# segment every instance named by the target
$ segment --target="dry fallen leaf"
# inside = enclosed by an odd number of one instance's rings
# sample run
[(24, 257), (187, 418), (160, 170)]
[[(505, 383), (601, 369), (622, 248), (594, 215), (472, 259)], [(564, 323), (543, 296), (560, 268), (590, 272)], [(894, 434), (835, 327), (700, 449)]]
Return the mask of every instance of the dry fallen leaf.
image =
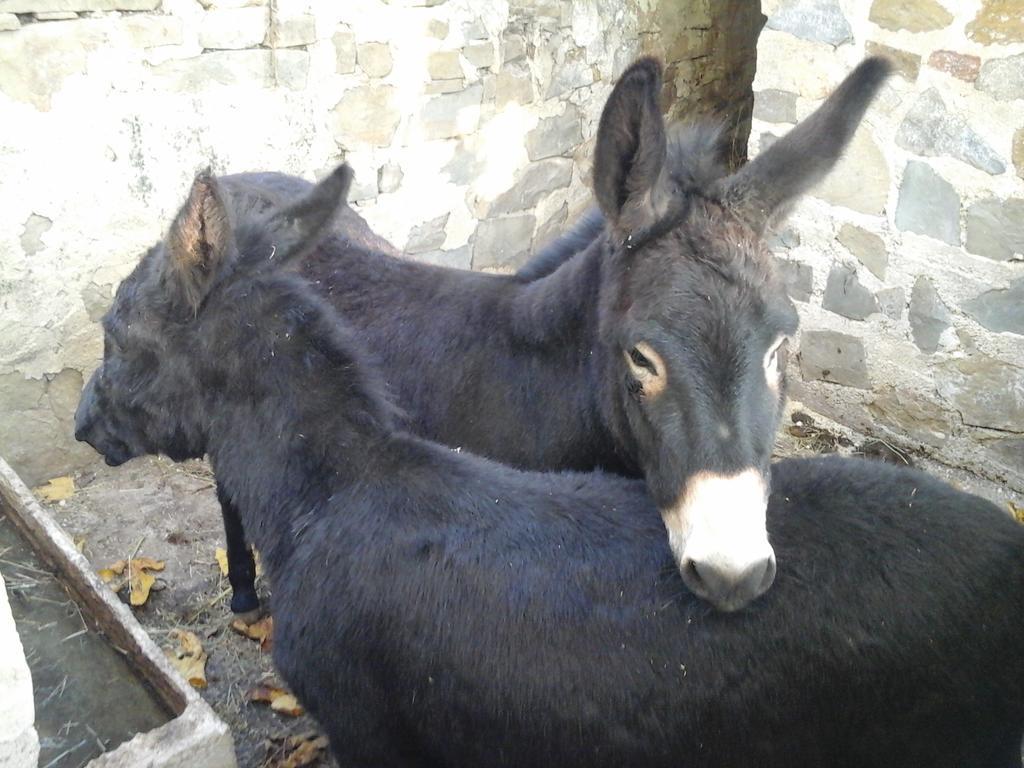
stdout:
[(235, 619), (230, 625), (232, 629), (239, 634), (259, 642), (261, 650), (269, 652), (272, 648), (273, 617), (267, 616), (251, 624), (246, 624), (242, 619)]
[(317, 762), (319, 758), (323, 756), (328, 746), (327, 736), (308, 736), (293, 736), (288, 738), (283, 746), (282, 754), (268, 764), (269, 768), (304, 768)]
[(144, 605), (148, 599), (150, 591), (155, 582), (156, 578), (145, 570), (138, 569), (133, 571), (129, 580), (129, 601), (131, 605), (136, 607)]
[(49, 502), (57, 502), (65, 500), (71, 497), (75, 493), (75, 488), (73, 478), (69, 476), (63, 476), (51, 479), (45, 484), (34, 489), (34, 492), (41, 500)]
[(1024, 506), (1018, 505), (1012, 501), (1008, 501), (1007, 504), (1010, 513), (1019, 523), (1024, 523)]
[(170, 649), (165, 649), (165, 653), (172, 664), (183, 677), (195, 688), (203, 688), (207, 687), (205, 668), (208, 656), (199, 639), (194, 633), (184, 630), (171, 630), (171, 635), (178, 639), (178, 647)]
[(303, 714), (304, 710), (293, 694), (279, 687), (268, 684), (260, 684), (251, 689), (246, 696), (250, 701), (269, 704), (271, 709), (279, 713), (293, 717), (297, 717)]
[(155, 583), (156, 579), (149, 571), (163, 571), (166, 563), (147, 557), (140, 557), (129, 560), (119, 560), (96, 572), (98, 576), (111, 587), (114, 592), (119, 592), (127, 585), (129, 589), (129, 600), (130, 604), (137, 607), (145, 604)]
[(225, 548), (217, 547), (215, 550), (215, 559), (220, 569), (221, 575), (226, 577), (229, 571), (228, 566), (227, 553)]

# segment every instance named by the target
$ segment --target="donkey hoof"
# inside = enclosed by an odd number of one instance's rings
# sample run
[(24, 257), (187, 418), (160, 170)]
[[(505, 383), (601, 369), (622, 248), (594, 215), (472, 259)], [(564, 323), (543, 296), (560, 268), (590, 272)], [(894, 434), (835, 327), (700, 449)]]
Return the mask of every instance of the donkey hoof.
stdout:
[(263, 612), (261, 608), (257, 608), (253, 610), (242, 612), (234, 612), (235, 619), (240, 620), (247, 625), (255, 624), (262, 616)]
[(233, 614), (238, 618), (240, 618), (249, 623), (259, 618), (261, 614), (261, 609), (258, 597), (254, 591), (250, 592), (237, 593), (232, 596), (230, 607)]

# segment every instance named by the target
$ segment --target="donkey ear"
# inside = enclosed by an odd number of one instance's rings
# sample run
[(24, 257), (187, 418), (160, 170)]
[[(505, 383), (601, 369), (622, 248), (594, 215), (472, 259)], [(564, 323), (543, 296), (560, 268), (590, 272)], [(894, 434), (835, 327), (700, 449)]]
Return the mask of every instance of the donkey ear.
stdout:
[(662, 64), (654, 58), (646, 57), (638, 60), (625, 71), (612, 91), (602, 113), (597, 133), (593, 173), (594, 192), (602, 212), (619, 234), (626, 235), (640, 228), (651, 225), (657, 217), (650, 193), (658, 182), (666, 155), (666, 138), (664, 122), (659, 106), (662, 77)]
[(862, 62), (816, 111), (736, 173), (719, 182), (711, 190), (759, 233), (773, 221), (783, 217), (797, 198), (826, 176), (837, 162), (861, 121), (868, 107), (891, 71), (891, 63), (875, 56)]
[(234, 251), (235, 247), (230, 214), (221, 189), (213, 176), (204, 171), (195, 178), (187, 200), (173, 221), (165, 241), (168, 257), (168, 266), (171, 278), (177, 286), (185, 304), (193, 314), (197, 311), (215, 276)]
[(298, 258), (312, 251), (329, 230), (340, 207), (345, 204), (353, 177), (353, 170), (346, 164), (342, 164), (320, 182), (305, 196), (296, 202), (279, 209), (270, 214), (267, 224), (277, 258), (282, 262)]

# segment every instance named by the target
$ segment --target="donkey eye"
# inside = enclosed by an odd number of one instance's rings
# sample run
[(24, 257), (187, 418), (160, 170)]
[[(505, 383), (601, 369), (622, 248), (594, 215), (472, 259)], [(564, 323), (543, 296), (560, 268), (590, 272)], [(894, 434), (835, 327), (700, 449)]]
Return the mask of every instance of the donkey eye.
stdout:
[(629, 351), (629, 356), (634, 365), (647, 370), (656, 375), (657, 371), (655, 366), (638, 348), (634, 347)]

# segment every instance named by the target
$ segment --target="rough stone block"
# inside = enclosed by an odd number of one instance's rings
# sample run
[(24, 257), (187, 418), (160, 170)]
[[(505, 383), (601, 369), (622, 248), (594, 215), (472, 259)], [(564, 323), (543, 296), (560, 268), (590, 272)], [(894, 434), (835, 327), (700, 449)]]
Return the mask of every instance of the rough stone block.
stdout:
[(45, 246), (42, 240), (42, 236), (52, 227), (52, 222), (49, 218), (32, 213), (25, 221), (20, 241), (23, 252), (27, 255), (33, 255), (42, 250)]
[(475, 43), (468, 45), (463, 48), (463, 54), (469, 63), (478, 69), (490, 68), (494, 65), (495, 55), (495, 49), (493, 44), (489, 42)]
[(437, 96), (429, 100), (424, 106), (419, 116), (425, 140), (452, 138), (475, 132), (478, 127), (483, 90), (481, 84), (476, 84), (461, 91)]
[(18, 30), (21, 25), (17, 15), (10, 13), (0, 13), (0, 32)]
[(845, 247), (873, 274), (881, 280), (885, 279), (888, 257), (887, 249), (884, 240), (878, 235), (851, 224), (843, 224), (837, 236), (837, 240)]
[(1024, 420), (1024, 370), (1006, 362), (976, 352), (967, 357), (945, 363), (936, 370), (935, 376), (938, 392), (948, 400), (959, 413), (966, 425), (991, 429), (1019, 432)]
[(551, 158), (530, 164), (520, 171), (514, 185), (495, 199), (490, 208), (490, 215), (509, 213), (533, 208), (542, 197), (555, 190), (569, 186), (572, 178), (572, 160), (565, 158)]
[(884, 211), (890, 187), (890, 175), (886, 159), (867, 127), (862, 125), (855, 135), (840, 161), (828, 176), (812, 190), (811, 194), (834, 204), (867, 214), (878, 215)]
[(72, 11), (76, 12), (91, 11), (150, 11), (158, 8), (162, 0), (0, 0), (0, 13), (18, 13), (59, 12)]
[(799, 232), (791, 226), (787, 226), (782, 229), (766, 233), (766, 242), (770, 250), (775, 251), (782, 249), (788, 250), (797, 247), (801, 244), (801, 237)]
[(797, 118), (796, 109), (796, 94), (777, 89), (765, 89), (754, 94), (753, 118), (774, 123), (796, 123)]
[(837, 0), (783, 0), (767, 21), (767, 26), (772, 29), (785, 32), (801, 38), (837, 46), (853, 40), (852, 30)]
[(460, 55), (458, 51), (439, 51), (428, 54), (427, 67), (430, 77), (435, 80), (462, 80), (463, 72), (460, 62)]
[(1024, 53), (1014, 56), (989, 60), (983, 65), (975, 84), (976, 88), (991, 95), (995, 99), (1004, 101), (1024, 99)]
[(13, 99), (31, 104), (41, 111), (49, 111), (52, 96), (60, 91), (68, 77), (85, 72), (88, 55), (108, 41), (107, 28), (99, 20), (81, 19), (75, 21), (55, 22), (28, 25), (17, 32), (0, 36), (0, 91)]
[(930, 236), (956, 246), (960, 246), (960, 199), (955, 189), (926, 163), (918, 161), (909, 161), (905, 170), (900, 190), (895, 219), (896, 226), (900, 229)]
[(940, 338), (944, 331), (951, 326), (951, 317), (949, 312), (930, 279), (923, 277), (918, 277), (912, 289), (909, 310), (909, 320), (913, 341), (918, 348), (927, 353), (934, 353), (938, 348)]
[(427, 35), (435, 39), (442, 40), (446, 38), (450, 28), (448, 22), (438, 19), (431, 19), (427, 21), (426, 31)]
[(895, 320), (899, 320), (902, 316), (904, 308), (906, 305), (906, 296), (903, 288), (898, 286), (881, 289), (875, 295), (880, 311), (889, 318)]
[(958, 159), (992, 175), (999, 175), (1005, 171), (1005, 163), (985, 141), (971, 128), (963, 116), (948, 111), (937, 89), (929, 88), (917, 100), (906, 115), (897, 132), (896, 143), (901, 147), (917, 154), (928, 156), (948, 156)]
[[(759, 50), (773, 52), (770, 56), (758, 57), (754, 84), (755, 90), (773, 88), (794, 93), (808, 99), (824, 99), (849, 72), (832, 46), (799, 38), (772, 30), (767, 29), (762, 32), (757, 46)], [(704, 76), (701, 65), (688, 72), (681, 68), (676, 78), (682, 77), (684, 81), (701, 81)], [(722, 72), (722, 78), (735, 78), (735, 72)], [(741, 66), (738, 60), (734, 66)]]
[(378, 190), (382, 193), (391, 193), (395, 191), (399, 188), (404, 175), (400, 166), (392, 162), (384, 164), (378, 171)]
[(444, 243), (446, 239), (446, 227), (450, 214), (446, 213), (440, 216), (412, 227), (404, 250), (408, 253), (415, 254), (439, 249)]
[(470, 245), (466, 245), (452, 250), (437, 250), (416, 254), (414, 258), (419, 262), (451, 268), (469, 270), (472, 262)]
[(953, 20), (953, 15), (936, 0), (874, 0), (869, 13), (869, 20), (882, 27), (894, 31), (924, 32), (946, 28)]
[(1012, 161), (1016, 169), (1016, 173), (1020, 178), (1024, 179), (1024, 128), (1020, 128), (1015, 131), (1012, 142)]
[(462, 90), (465, 86), (465, 80), (461, 77), (457, 79), (437, 80), (433, 80), (425, 84), (424, 93), (428, 95), (453, 93)]
[(496, 74), (495, 81), (495, 103), (499, 109), (512, 102), (520, 104), (527, 104), (532, 102), (534, 98), (533, 88), (529, 71), (525, 68), (516, 67), (506, 68)]
[(200, 5), (208, 10), (212, 8), (237, 8), (261, 5), (268, 5), (269, 0), (199, 0)]
[(978, 77), (981, 66), (981, 60), (978, 56), (947, 50), (939, 50), (933, 52), (929, 57), (927, 62), (930, 67), (943, 71), (967, 82), (974, 82)]
[(866, 53), (871, 56), (880, 55), (888, 58), (894, 65), (896, 74), (900, 75), (910, 82), (916, 81), (920, 71), (921, 59), (919, 55), (873, 41), (867, 41), (865, 48)]
[(874, 419), (887, 425), (919, 442), (935, 446), (941, 445), (946, 439), (950, 431), (948, 419), (943, 417), (943, 410), (940, 405), (905, 393), (894, 387), (886, 387), (876, 394), (871, 401), (866, 404), (867, 409)]
[(808, 264), (794, 260), (774, 256), (773, 261), (777, 274), (785, 286), (787, 293), (792, 300), (807, 303), (813, 294), (813, 268)]
[(345, 27), (336, 31), (332, 38), (336, 53), (336, 72), (340, 74), (349, 74), (355, 72), (356, 60), (356, 41), (354, 33)]
[(827, 280), (822, 305), (824, 309), (854, 320), (863, 320), (872, 314), (879, 311), (878, 303), (870, 290), (860, 284), (855, 269), (838, 263), (830, 270)]
[(381, 42), (369, 42), (357, 45), (357, 63), (369, 77), (380, 78), (387, 76), (393, 69), (393, 60), (389, 45)]
[(976, 17), (966, 27), (967, 35), (972, 39), (983, 44), (1010, 44), (1024, 42), (1024, 13), (1022, 13), (1019, 0), (982, 0), (982, 5)]
[(150, 77), (156, 86), (171, 90), (190, 93), (203, 91), (214, 85), (235, 85), (271, 87), (278, 85), (293, 90), (300, 90), (306, 87), (309, 65), (309, 55), (306, 51), (296, 50), (272, 51), (268, 49), (210, 51), (188, 59), (172, 59), (151, 68)]
[(510, 267), (514, 269), (525, 263), (531, 251), (532, 239), (536, 223), (535, 217), (532, 213), (482, 220), (477, 228), (473, 248), (472, 267), (477, 270), (496, 267)]
[(544, 223), (539, 225), (534, 240), (539, 245), (547, 244), (555, 240), (564, 230), (564, 226), (568, 216), (568, 203), (563, 203)]
[(38, 21), (53, 21), (72, 20), (78, 18), (78, 13), (71, 11), (54, 11), (50, 12), (38, 12), (33, 14), (33, 17)]
[(996, 332), (1009, 332), (1024, 336), (1024, 278), (1011, 282), (1008, 288), (989, 290), (965, 302), (962, 306), (966, 313), (987, 329)]
[(967, 211), (965, 247), (969, 252), (999, 261), (1005, 261), (1013, 259), (1024, 259), (1024, 199), (1001, 200), (990, 198), (973, 203)]
[(501, 52), (501, 58), (504, 65), (514, 61), (524, 58), (526, 54), (526, 41), (521, 35), (507, 34), (502, 37)]
[(135, 48), (147, 48), (170, 45), (180, 45), (184, 40), (183, 24), (181, 19), (175, 16), (163, 15), (127, 14), (113, 22), (110, 36)]
[(862, 389), (870, 389), (871, 385), (866, 365), (864, 345), (861, 340), (851, 335), (830, 331), (804, 331), (801, 335), (799, 357), (802, 378), (806, 381), (817, 380)]
[(594, 83), (594, 71), (586, 59), (585, 49), (576, 48), (566, 52), (563, 61), (556, 60), (545, 95), (546, 99), (562, 97), (579, 88), (585, 87)]
[(209, 10), (205, 13), (199, 27), (199, 43), (204, 49), (227, 50), (236, 50), (250, 48), (260, 44), (266, 39), (268, 16), (267, 9), (263, 7), (248, 7), (242, 8)]
[(393, 86), (381, 84), (359, 86), (346, 91), (331, 112), (328, 121), (329, 128), (340, 143), (361, 142), (381, 147), (390, 145), (401, 117), (401, 113), (396, 102), (397, 93)]
[(570, 154), (582, 141), (581, 115), (577, 107), (567, 103), (561, 115), (542, 119), (535, 128), (528, 133), (526, 141), (528, 155), (531, 161)]
[(273, 46), (283, 48), (309, 45), (316, 41), (316, 17), (310, 14), (297, 15), (299, 16), (279, 18), (275, 16), (272, 22), (270, 32), (270, 40)]

